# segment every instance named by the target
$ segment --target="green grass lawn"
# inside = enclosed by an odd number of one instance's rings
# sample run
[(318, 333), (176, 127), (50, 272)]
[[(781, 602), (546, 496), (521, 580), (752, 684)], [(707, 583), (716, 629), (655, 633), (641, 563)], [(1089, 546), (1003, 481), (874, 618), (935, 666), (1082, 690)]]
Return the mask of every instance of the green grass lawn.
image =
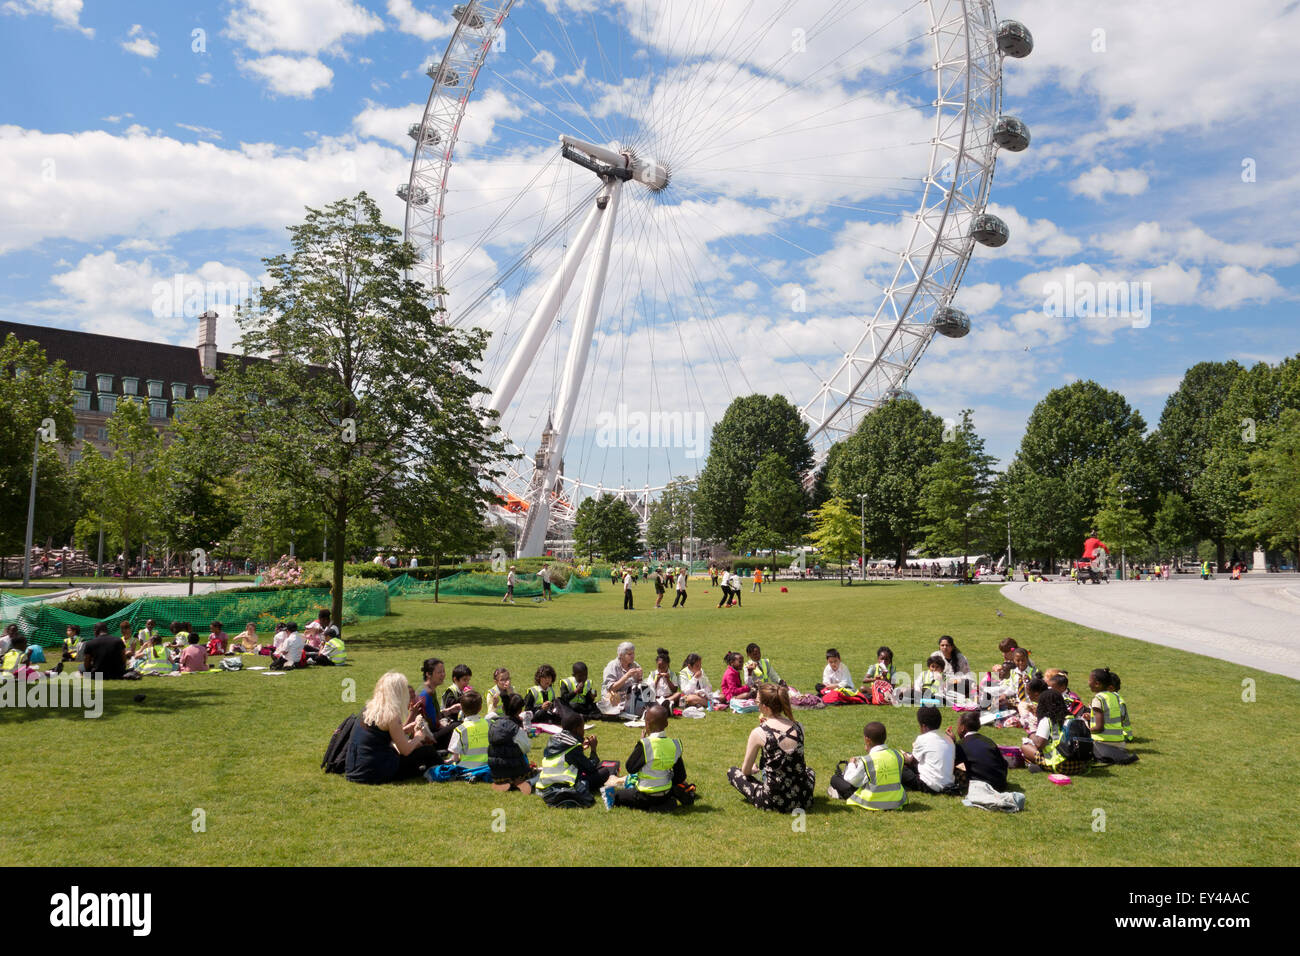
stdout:
[[(0, 796), (12, 823), (0, 832), (0, 864), (423, 864), (427, 863), (794, 864), (1296, 865), (1300, 844), (1289, 817), (1300, 782), (1300, 686), (1293, 680), (1056, 621), (1003, 600), (994, 586), (964, 588), (888, 582), (842, 589), (833, 582), (801, 583), (744, 597), (744, 609), (714, 610), (717, 594), (695, 582), (687, 611), (652, 610), (653, 591), (642, 583), (636, 613), (623, 613), (618, 593), (565, 596), (548, 605), (504, 606), (492, 599), (395, 601), (393, 616), (347, 633), (351, 666), (270, 677), (251, 671), (161, 678), (110, 686), (100, 720), (57, 710), (0, 710)], [(522, 691), (544, 661), (565, 675), (573, 659), (586, 660), (596, 679), (620, 640), (634, 640), (640, 662), (650, 668), (657, 645), (671, 649), (675, 669), (687, 651), (699, 651), (715, 687), (721, 681), (723, 652), (756, 640), (791, 685), (808, 690), (820, 676), (827, 646), (838, 646), (856, 679), (882, 643), (892, 645), (900, 667), (922, 660), (948, 632), (978, 670), (997, 660), (996, 640), (1012, 635), (1044, 666), (1067, 667), (1082, 695), (1090, 668), (1106, 665), (1121, 675), (1142, 761), (1128, 767), (1098, 768), (1069, 787), (1055, 787), (1041, 775), (1012, 771), (1012, 784), (1028, 794), (1027, 812), (1013, 816), (965, 808), (957, 798), (919, 796), (904, 811), (874, 814), (829, 802), (823, 792), (837, 761), (862, 752), (861, 725), (882, 719), (894, 745), (909, 748), (918, 728), (908, 708), (842, 707), (804, 713), (808, 759), (818, 776), (818, 797), (801, 830), (789, 816), (753, 810), (726, 782), (725, 770), (739, 763), (755, 716), (722, 713), (672, 723), (701, 802), (670, 815), (549, 810), (539, 799), (468, 784), (361, 786), (319, 771), (322, 752), (336, 724), (363, 703), (379, 674), (397, 668), (418, 684), (420, 660), (431, 655), (473, 667), (475, 686), (487, 687), (493, 666), (508, 666)], [(601, 756), (625, 761), (640, 731), (598, 723)], [(1020, 730), (988, 731), (1000, 743), (1018, 743)], [(343, 682), (355, 680), (357, 703), (343, 701)], [(1255, 702), (1243, 702), (1243, 679), (1255, 680)], [(204, 810), (206, 832), (194, 832), (195, 810)]]

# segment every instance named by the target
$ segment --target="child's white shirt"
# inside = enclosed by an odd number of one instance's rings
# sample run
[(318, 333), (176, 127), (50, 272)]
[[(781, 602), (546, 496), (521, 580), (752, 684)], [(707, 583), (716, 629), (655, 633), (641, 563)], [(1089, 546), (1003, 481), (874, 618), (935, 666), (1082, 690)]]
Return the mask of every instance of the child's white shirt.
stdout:
[(839, 667), (835, 670), (828, 664), (824, 667), (823, 678), (823, 684), (828, 685), (834, 684), (853, 692), (855, 688), (848, 667), (841, 661)]

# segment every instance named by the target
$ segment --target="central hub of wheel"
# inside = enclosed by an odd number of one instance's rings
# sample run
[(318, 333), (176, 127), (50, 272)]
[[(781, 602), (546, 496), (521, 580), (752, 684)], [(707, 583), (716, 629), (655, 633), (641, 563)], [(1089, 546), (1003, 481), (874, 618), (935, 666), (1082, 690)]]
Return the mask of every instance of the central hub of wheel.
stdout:
[(619, 179), (624, 181), (635, 180), (653, 191), (658, 192), (667, 187), (671, 179), (671, 170), (668, 164), (653, 159), (640, 157), (631, 149), (616, 150), (579, 140), (569, 136), (561, 136), (562, 155), (567, 159), (602, 176)]

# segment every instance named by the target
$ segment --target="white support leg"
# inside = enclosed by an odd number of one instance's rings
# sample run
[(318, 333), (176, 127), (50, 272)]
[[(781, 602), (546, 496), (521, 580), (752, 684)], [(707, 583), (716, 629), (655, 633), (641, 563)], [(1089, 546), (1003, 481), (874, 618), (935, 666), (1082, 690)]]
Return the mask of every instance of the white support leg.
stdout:
[[(508, 408), (538, 352), (546, 334), (552, 326), (582, 259), (585, 255), (600, 217), (600, 208), (593, 202), (592, 208), (583, 221), (563, 259), (560, 267), (550, 282), (530, 319), (490, 400), (488, 408), (499, 413)], [(600, 196), (608, 196), (608, 188)]]
[(554, 442), (539, 500), (530, 504), (521, 556), (539, 556), (543, 553), (550, 512), (549, 490), (554, 483), (572, 425), (589, 355), (608, 270), (614, 228), (622, 181), (613, 179), (608, 188), (608, 201), (601, 213), (603, 217), (595, 258), (588, 271), (579, 305), (578, 320), (574, 328), (566, 361), (559, 399), (559, 418), (555, 422)]

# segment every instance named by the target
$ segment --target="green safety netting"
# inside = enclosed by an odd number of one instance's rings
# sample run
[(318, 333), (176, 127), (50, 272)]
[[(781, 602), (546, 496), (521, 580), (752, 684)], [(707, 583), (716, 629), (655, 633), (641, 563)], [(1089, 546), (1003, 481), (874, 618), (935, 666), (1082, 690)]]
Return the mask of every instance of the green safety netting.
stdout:
[(22, 596), (0, 593), (0, 621), (8, 622), (16, 620), (22, 609), (38, 604), (49, 599), (50, 592), (43, 592), (28, 596)]
[[(441, 579), (437, 586), (439, 596), (478, 596), (501, 597), (505, 595), (507, 574), (502, 573), (459, 572)], [(434, 597), (435, 582), (414, 579), (405, 573), (387, 583), (388, 594), (393, 597), (414, 598)], [(553, 594), (594, 593), (600, 589), (596, 578), (571, 574), (566, 587), (553, 586)], [(537, 597), (543, 593), (539, 575), (516, 573), (515, 598)]]
[[(107, 623), (110, 633), (116, 635), (121, 621), (130, 620), (133, 631), (142, 628), (146, 620), (153, 619), (161, 629), (167, 629), (173, 620), (188, 622), (196, 628), (206, 628), (211, 621), (220, 620), (229, 633), (240, 632), (249, 621), (255, 622), (259, 631), (271, 632), (278, 621), (293, 620), (303, 624), (331, 605), (331, 591), (327, 588), (299, 588), (249, 592), (222, 592), (190, 597), (143, 597), (107, 618), (97, 619), (61, 610), (57, 604), (28, 603), (11, 616), (7, 605), (2, 619), (16, 621), (28, 640), (46, 647), (61, 645), (68, 625), (80, 625), (83, 640), (89, 638), (96, 623)], [(381, 587), (347, 589), (344, 601), (344, 624), (376, 620), (388, 614), (389, 594)]]

